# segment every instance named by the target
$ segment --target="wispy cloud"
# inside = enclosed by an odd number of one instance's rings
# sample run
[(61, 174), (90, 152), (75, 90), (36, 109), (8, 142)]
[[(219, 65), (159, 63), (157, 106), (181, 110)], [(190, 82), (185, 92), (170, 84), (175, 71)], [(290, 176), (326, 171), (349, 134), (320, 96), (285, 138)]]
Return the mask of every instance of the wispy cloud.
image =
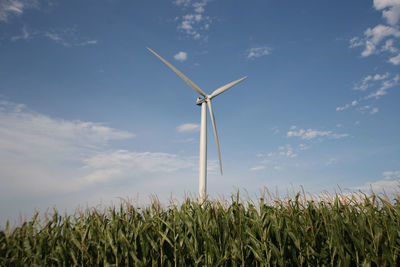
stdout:
[(200, 130), (200, 125), (198, 124), (191, 123), (187, 123), (185, 124), (180, 125), (176, 128), (177, 130), (177, 131), (181, 133), (196, 132)]
[(400, 179), (400, 170), (396, 170), (398, 171), (386, 171), (381, 174), (384, 176), (386, 180), (395, 179)]
[(74, 28), (70, 29), (65, 29), (61, 31), (53, 31), (45, 32), (44, 31), (43, 36), (53, 41), (66, 47), (76, 46), (80, 46), (93, 45), (97, 44), (99, 42), (96, 40), (79, 40), (81, 39), (76, 37), (76, 30), (77, 29)]
[(378, 112), (379, 110), (379, 108), (371, 106), (372, 105), (363, 105), (358, 108), (358, 111), (364, 114), (368, 112), (370, 114), (374, 114)]
[(299, 137), (304, 140), (311, 140), (317, 138), (328, 137), (336, 139), (347, 137), (350, 135), (346, 134), (338, 134), (331, 131), (322, 131), (310, 129), (306, 130), (302, 128), (297, 130), (295, 129), (288, 131), (286, 136), (289, 138), (292, 137)]
[(371, 98), (375, 98), (377, 99), (387, 94), (387, 90), (397, 85), (398, 85), (400, 79), (400, 75), (397, 75), (392, 78), (393, 79), (388, 80), (384, 80), (381, 85), (377, 91), (372, 93), (367, 96), (366, 95), (366, 99)]
[(206, 31), (210, 28), (212, 21), (211, 17), (206, 15), (205, 12), (206, 5), (208, 4), (209, 0), (192, 1), (190, 0), (176, 0), (172, 2), (178, 6), (183, 7), (185, 10), (189, 8), (189, 12), (182, 16), (175, 19), (178, 21), (178, 30), (184, 33), (194, 39), (197, 40), (201, 39), (206, 40), (207, 38)]
[[(346, 133), (336, 133), (332, 131), (323, 131), (312, 129), (307, 129), (299, 128), (295, 125), (292, 125), (286, 133), (286, 138), (299, 137), (302, 141), (296, 145), (292, 144), (287, 144), (279, 146), (276, 151), (271, 151), (265, 154), (261, 153), (257, 155), (259, 159), (255, 167), (250, 168), (250, 171), (260, 171), (265, 169), (279, 171), (289, 168), (297, 168), (301, 166), (301, 162), (299, 158), (304, 151), (310, 149), (312, 144), (315, 143), (313, 140), (333, 139), (338, 139), (347, 137), (350, 135)], [(337, 160), (335, 158), (331, 158), (321, 163), (327, 166), (334, 164)]]
[(336, 163), (337, 161), (337, 159), (335, 158), (329, 158), (325, 163), (326, 166), (330, 166)]
[(376, 84), (374, 83), (377, 81), (384, 80), (388, 78), (390, 74), (388, 73), (384, 73), (386, 74), (381, 74), (369, 75), (361, 79), (361, 81), (355, 84), (356, 85), (352, 88), (355, 90), (364, 91)]
[[(336, 111), (343, 111), (350, 108), (355, 108), (359, 111), (363, 113), (368, 110), (370, 110), (369, 114), (375, 114), (380, 110), (376, 107), (372, 107), (371, 101), (378, 99), (387, 94), (389, 89), (398, 85), (400, 80), (400, 75), (391, 76), (391, 74), (387, 73), (381, 74), (377, 73), (377, 74), (365, 76), (361, 81), (357, 82), (353, 88), (353, 90), (359, 91), (365, 95), (360, 95), (359, 98), (354, 100), (350, 103), (344, 104), (346, 105), (336, 107)], [(364, 92), (368, 90), (371, 91), (371, 89), (375, 89), (375, 92), (370, 92), (366, 96)]]
[(370, 114), (374, 114), (379, 112), (379, 108), (371, 106), (372, 105), (363, 105), (365, 106), (361, 106), (357, 109), (362, 113), (364, 113), (368, 112)]
[(263, 170), (267, 167), (263, 165), (258, 165), (260, 166), (257, 166), (250, 168), (250, 171), (258, 171)]
[(263, 46), (259, 47), (253, 47), (249, 49), (246, 52), (248, 60), (249, 59), (257, 58), (268, 55), (270, 54), (272, 49), (270, 47), (266, 46)]
[(337, 111), (342, 111), (347, 109), (351, 107), (354, 107), (358, 105), (360, 100), (354, 100), (349, 104), (345, 104), (347, 105), (337, 107), (336, 110)]
[(299, 150), (306, 150), (310, 148), (310, 145), (303, 144), (299, 144), (298, 147)]
[[(289, 129), (286, 134), (286, 138), (299, 137), (302, 142), (295, 145), (291, 144), (287, 144), (279, 146), (276, 151), (271, 151), (265, 154), (261, 153), (258, 154), (259, 161), (255, 167), (250, 168), (250, 171), (260, 171), (266, 169), (280, 171), (288, 167), (296, 167), (296, 168), (300, 166), (298, 158), (304, 151), (310, 149), (314, 139), (320, 141), (327, 138), (332, 139), (339, 139), (344, 138), (350, 135), (346, 133), (336, 133), (332, 131), (322, 131), (309, 128), (309, 129), (298, 128), (296, 125), (292, 125)], [(337, 159), (331, 158), (325, 162), (325, 166), (333, 165)]]
[(289, 144), (284, 145), (286, 146), (280, 146), (279, 149), (279, 155), (282, 156), (289, 158), (293, 158), (297, 157), (297, 155), (293, 150), (292, 146)]
[(25, 40), (37, 38), (45, 38), (55, 42), (66, 47), (95, 45), (99, 42), (94, 39), (88, 39), (77, 36), (77, 28), (66, 28), (61, 30), (43, 31), (39, 31), (29, 30), (27, 26), (23, 26), (22, 30), (20, 35), (13, 36), (9, 39), (12, 41)]
[(11, 37), (11, 41), (23, 40), (27, 40), (31, 37), (31, 33), (28, 30), (26, 26), (23, 26), (22, 31), (20, 35), (18, 35)]
[(183, 139), (176, 140), (173, 142), (180, 143), (191, 143), (195, 142), (195, 139), (193, 138), (187, 138)]
[(374, 114), (378, 112), (379, 110), (379, 109), (375, 107), (376, 108), (373, 108), (370, 112), (370, 114)]
[(182, 51), (178, 52), (178, 53), (174, 55), (174, 59), (178, 61), (182, 62), (186, 60), (187, 60), (187, 54), (188, 53)]
[(260, 159), (257, 166), (250, 168), (250, 171), (260, 171), (266, 169), (277, 171), (283, 170), (288, 163), (293, 161), (298, 155), (298, 152), (308, 149), (310, 147), (303, 144), (301, 144), (296, 148), (289, 144), (284, 144), (286, 145), (279, 146), (277, 150), (273, 152), (269, 152), (265, 154), (265, 155), (261, 153), (256, 156)]
[(175, 172), (182, 169), (194, 167), (194, 162), (191, 160), (185, 159), (173, 154), (157, 152), (132, 152), (125, 150), (118, 150), (111, 152), (105, 152), (99, 153), (89, 158), (84, 160), (85, 165), (81, 168), (90, 170), (89, 174), (81, 178), (81, 183), (83, 184), (102, 183), (132, 176), (143, 175), (151, 173), (166, 173)]
[(272, 130), (274, 135), (278, 134), (279, 133), (280, 133), (279, 127), (275, 126), (270, 129)]
[(4, 0), (0, 1), (0, 21), (7, 22), (11, 16), (18, 16), (23, 14), (24, 10), (32, 8), (37, 8), (39, 5), (38, 1), (34, 0)]
[(350, 106), (350, 104), (345, 104), (347, 105), (341, 106), (336, 107), (336, 111), (342, 111), (348, 109)]

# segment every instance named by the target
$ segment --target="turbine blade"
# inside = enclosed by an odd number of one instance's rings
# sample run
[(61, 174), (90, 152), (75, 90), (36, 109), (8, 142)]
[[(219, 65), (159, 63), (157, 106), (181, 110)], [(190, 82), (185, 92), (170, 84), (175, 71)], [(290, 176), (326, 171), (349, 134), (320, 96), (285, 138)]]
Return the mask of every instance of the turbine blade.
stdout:
[(217, 131), (215, 120), (212, 108), (211, 100), (208, 100), (207, 102), (209, 110), (212, 123), (215, 137), (218, 153), (221, 176), (223, 174), (222, 169), (222, 164), (220, 148), (219, 144), (219, 140), (218, 136)]
[(227, 84), (215, 90), (209, 97), (210, 99), (222, 93), (247, 78), (247, 76), (244, 77), (237, 80)]
[(147, 47), (147, 49), (155, 55), (161, 60), (169, 67), (181, 78), (193, 89), (201, 95), (205, 97), (208, 95), (188, 78), (182, 73), (172, 65), (163, 58), (161, 56), (151, 49)]

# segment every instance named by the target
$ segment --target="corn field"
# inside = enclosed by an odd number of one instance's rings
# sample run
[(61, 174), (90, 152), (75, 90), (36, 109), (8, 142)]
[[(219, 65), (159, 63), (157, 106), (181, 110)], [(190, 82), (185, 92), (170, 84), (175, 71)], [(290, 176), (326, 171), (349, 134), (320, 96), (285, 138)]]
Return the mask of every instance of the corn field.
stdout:
[(9, 222), (0, 233), (0, 266), (400, 266), (400, 201), (399, 197), (391, 201), (386, 198), (375, 195), (365, 195), (361, 198), (333, 196), (330, 200), (314, 201), (303, 199), (299, 193), (292, 199), (267, 201), (261, 197), (255, 204), (252, 200), (241, 201), (238, 194), (232, 196), (231, 201), (207, 201), (203, 206), (188, 198), (181, 204), (162, 208), (157, 201), (145, 208), (139, 208), (127, 203), (101, 211), (94, 209), (78, 212), (73, 215), (61, 215), (55, 210), (47, 220), (40, 219), (37, 213), (31, 220), (11, 229)]

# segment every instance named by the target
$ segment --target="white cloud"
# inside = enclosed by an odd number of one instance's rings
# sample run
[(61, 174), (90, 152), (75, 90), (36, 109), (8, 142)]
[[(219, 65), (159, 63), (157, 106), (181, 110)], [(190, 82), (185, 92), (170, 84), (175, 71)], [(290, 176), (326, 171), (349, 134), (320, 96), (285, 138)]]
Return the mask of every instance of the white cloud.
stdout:
[(360, 54), (364, 57), (365, 57), (369, 56), (375, 53), (377, 53), (377, 47), (380, 43), (381, 41), (387, 37), (392, 36), (398, 38), (400, 37), (400, 31), (397, 29), (393, 27), (380, 24), (381, 25), (378, 25), (373, 28), (369, 28), (364, 32), (365, 38), (365, 50)]
[(379, 110), (379, 109), (375, 107), (375, 108), (372, 109), (370, 113), (370, 114), (374, 114), (378, 112)]
[(175, 19), (180, 22), (179, 23), (177, 28), (192, 38), (196, 40), (203, 39), (207, 39), (205, 33), (211, 25), (212, 21), (211, 17), (205, 15), (205, 8), (209, 1), (205, 0), (195, 1), (195, 2), (188, 0), (178, 0), (173, 3), (186, 8), (190, 7), (193, 11)]
[(377, 99), (387, 94), (387, 90), (397, 85), (398, 85), (399, 79), (400, 79), (400, 75), (397, 74), (396, 76), (389, 80), (384, 80), (379, 88), (376, 92), (372, 93), (365, 97), (367, 99), (371, 98), (375, 98)]
[(77, 44), (77, 46), (93, 45), (94, 45), (98, 43), (98, 41), (96, 40), (87, 40), (89, 41), (85, 41)]
[(83, 174), (78, 170), (85, 159), (94, 155), (107, 147), (110, 141), (131, 138), (135, 136), (131, 133), (114, 129), (99, 123), (76, 121), (67, 121), (53, 118), (28, 110), (25, 106), (4, 101), (0, 103), (0, 156), (3, 165), (0, 171), (1, 183), (12, 187), (21, 188), (25, 190), (39, 192), (75, 190), (80, 182), (79, 176)]
[(180, 6), (180, 5), (187, 6), (193, 1), (190, 0), (177, 0), (173, 1), (174, 4)]
[(356, 85), (353, 89), (355, 90), (359, 90), (364, 91), (370, 86), (370, 82), (373, 78), (372, 75), (369, 75), (365, 77), (361, 80), (361, 82)]
[(85, 192), (94, 186), (104, 184), (108, 187), (123, 182), (144, 179), (148, 182), (141, 187), (136, 183), (137, 190), (145, 189), (150, 190), (151, 179), (156, 179), (161, 173), (165, 175), (187, 169), (193, 170), (195, 163), (195, 159), (167, 153), (157, 152), (137, 152), (112, 148), (112, 141), (133, 138), (135, 134), (111, 128), (100, 123), (76, 121), (68, 121), (54, 118), (29, 110), (23, 105), (19, 105), (4, 101), (0, 101), (0, 160), (2, 164), (0, 171), (0, 195), (4, 196), (21, 195), (36, 195), (47, 196), (57, 194), (63, 194)]
[(364, 105), (366, 106), (362, 106), (357, 109), (362, 113), (366, 113), (365, 112), (369, 111), (369, 114), (375, 114), (379, 112), (379, 108), (375, 107), (373, 107), (370, 105)]
[[(396, 65), (400, 64), (400, 54), (398, 49), (395, 44), (395, 39), (400, 38), (399, 24), (400, 14), (400, 0), (374, 0), (374, 8), (379, 11), (382, 11), (382, 16), (389, 25), (380, 24), (372, 28), (368, 28), (364, 33), (363, 38), (355, 37), (350, 40), (350, 48), (356, 48), (354, 47), (364, 46), (364, 49), (361, 54), (362, 57), (367, 57), (373, 54), (377, 54), (384, 52), (396, 55), (389, 58), (388, 62)], [(388, 40), (381, 44), (384, 39)], [(386, 39), (392, 37), (394, 38)]]
[(358, 100), (354, 100), (350, 103), (352, 104), (347, 104), (343, 106), (336, 107), (336, 111), (342, 111), (347, 109), (351, 107), (353, 107), (359, 104), (359, 101)]
[(204, 0), (197, 2), (193, 3), (193, 7), (195, 12), (198, 13), (203, 13), (205, 11), (205, 7), (207, 4), (209, 0)]
[(399, 51), (398, 50), (395, 46), (394, 48), (394, 41), (393, 39), (390, 39), (386, 40), (385, 44), (382, 46), (381, 51), (386, 51), (391, 53), (395, 53)]
[(355, 90), (364, 91), (366, 90), (375, 84), (376, 81), (384, 80), (388, 78), (390, 74), (388, 72), (384, 74), (379, 74), (369, 75), (361, 79), (361, 81), (356, 84), (353, 89)]
[(187, 58), (187, 53), (182, 51), (178, 52), (175, 56), (174, 54), (174, 59), (181, 62), (185, 61)]
[(367, 38), (372, 42), (377, 45), (378, 44), (385, 38), (389, 36), (400, 37), (400, 31), (397, 29), (393, 27), (380, 24), (381, 25), (378, 25), (373, 28), (368, 28), (364, 33)]
[(368, 191), (372, 189), (375, 193), (379, 193), (384, 191), (386, 192), (390, 192), (394, 191), (399, 190), (400, 186), (400, 180), (380, 180), (373, 182), (369, 182), (364, 185), (357, 188), (358, 189), (364, 191)]
[(386, 8), (398, 5), (400, 5), (400, 1), (398, 0), (373, 0), (373, 3), (376, 10), (380, 10)]
[(400, 179), (400, 170), (396, 170), (398, 171), (387, 171), (382, 173), (382, 174), (385, 178), (386, 179)]
[(177, 131), (181, 133), (192, 132), (196, 132), (200, 130), (200, 125), (198, 124), (191, 123), (187, 123), (185, 124), (180, 125), (177, 127)]
[(399, 65), (400, 63), (400, 52), (399, 54), (393, 57), (389, 58), (389, 62), (395, 65)]
[(267, 167), (262, 165), (261, 165), (259, 166), (255, 166), (257, 167), (250, 168), (250, 171), (258, 171), (263, 170)]
[(279, 149), (279, 155), (282, 156), (289, 158), (294, 158), (298, 156), (293, 150), (293, 149), (290, 144), (286, 144), (285, 146), (280, 146)]
[(386, 19), (387, 23), (392, 24), (390, 25), (395, 25), (398, 23), (400, 16), (400, 1), (396, 0), (374, 0), (374, 6), (376, 10), (382, 10), (382, 16)]
[(320, 136), (328, 136), (332, 135), (332, 132), (330, 131), (321, 131), (309, 129), (301, 136), (302, 138), (303, 139), (308, 140), (313, 139)]
[[(367, 89), (376, 88), (378, 84), (380, 86), (374, 92), (370, 92), (369, 94), (351, 102), (352, 103), (337, 107), (335, 111), (342, 111), (352, 107), (358, 106), (363, 103), (369, 99), (373, 98), (378, 99), (383, 96), (387, 94), (387, 90), (399, 84), (400, 76), (398, 74), (393, 77), (391, 77), (390, 73), (386, 72), (387, 73), (377, 73), (373, 75), (369, 75), (363, 78), (354, 86), (353, 90), (362, 91), (366, 91)], [(379, 110), (378, 108), (374, 108), (369, 104), (367, 105), (363, 105), (356, 110), (363, 112), (370, 110), (369, 114), (376, 114)]]
[(299, 137), (304, 140), (309, 140), (314, 139), (318, 137), (331, 137), (337, 139), (341, 138), (346, 137), (349, 135), (347, 134), (338, 134), (334, 133), (331, 131), (322, 131), (314, 130), (310, 128), (311, 129), (304, 130), (306, 129), (299, 129), (298, 131), (292, 130), (288, 131), (287, 133), (287, 137)]
[(33, 8), (37, 8), (38, 6), (38, 1), (34, 0), (4, 0), (0, 1), (0, 21), (7, 22), (11, 16), (17, 16), (23, 14), (24, 10), (26, 9)]
[[(364, 49), (361, 54), (362, 57), (367, 57), (373, 54), (378, 54), (382, 51), (393, 53), (391, 54), (398, 52), (398, 49), (394, 45), (394, 40), (392, 39), (387, 40), (382, 46), (381, 42), (388, 37), (400, 38), (400, 32), (397, 28), (390, 26), (380, 24), (372, 28), (368, 28), (364, 33), (364, 37), (362, 38), (355, 37), (350, 40), (350, 48), (356, 48), (354, 47), (364, 46)], [(394, 64), (393, 60), (389, 62)]]
[(386, 74), (376, 74), (374, 75), (374, 79), (375, 81), (380, 80), (381, 80), (385, 79), (389, 77), (389, 73), (384, 73)]
[(277, 151), (273, 152), (266, 153), (266, 157), (261, 154), (258, 155), (258, 158), (260, 158), (259, 165), (256, 166), (250, 169), (252, 171), (257, 171), (265, 169), (268, 167), (269, 170), (273, 170), (277, 171), (281, 170), (286, 166), (294, 161), (298, 156), (299, 151), (308, 149), (310, 147), (303, 144), (300, 144), (297, 148), (293, 148), (290, 144), (286, 144), (278, 147)]
[(369, 105), (365, 105), (358, 108), (358, 110), (362, 112), (364, 112), (371, 109), (372, 107)]
[(398, 192), (400, 188), (400, 171), (398, 170), (396, 171), (387, 171), (382, 173), (383, 179), (373, 182), (368, 182), (363, 185), (364, 186), (357, 187), (358, 190), (367, 191), (371, 190), (371, 189), (376, 193), (381, 193), (384, 191), (388, 193), (391, 193)]
[(343, 106), (336, 107), (336, 111), (342, 111), (348, 109), (350, 106), (351, 105), (347, 104)]
[(350, 39), (349, 43), (350, 43), (349, 47), (352, 48), (358, 47), (363, 45), (364, 44), (362, 40), (361, 41), (359, 37), (354, 37)]
[(266, 46), (261, 46), (263, 47), (254, 47), (247, 50), (247, 58), (249, 59), (261, 57), (267, 55), (269, 55), (271, 52), (271, 48)]

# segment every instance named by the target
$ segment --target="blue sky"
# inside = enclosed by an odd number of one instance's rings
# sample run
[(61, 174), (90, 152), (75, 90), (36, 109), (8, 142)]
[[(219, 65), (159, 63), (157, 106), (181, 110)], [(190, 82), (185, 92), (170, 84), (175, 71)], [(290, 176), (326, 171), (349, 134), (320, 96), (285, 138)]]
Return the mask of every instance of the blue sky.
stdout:
[(200, 108), (194, 104), (198, 95), (159, 60), (144, 48), (150, 47), (164, 57), (208, 93), (225, 84), (244, 76), (249, 78), (213, 100), (213, 106), (220, 138), (224, 175), (219, 175), (216, 149), (210, 121), (208, 125), (208, 193), (214, 197), (245, 189), (253, 196), (266, 186), (275, 192), (298, 191), (301, 185), (311, 194), (337, 190), (339, 186), (343, 191), (398, 190), (400, 175), (400, 94), (399, 90), (400, 40), (400, 0), (350, 1), (203, 0), (139, 1), (103, 0), (69, 1), (1, 0), (0, 6), (0, 221), (15, 220), (19, 214), (29, 217), (34, 209), (43, 211), (54, 206), (72, 211), (75, 207), (120, 201), (118, 197), (129, 198), (145, 204), (154, 193), (164, 202), (171, 197), (179, 201), (186, 194), (197, 195)]

